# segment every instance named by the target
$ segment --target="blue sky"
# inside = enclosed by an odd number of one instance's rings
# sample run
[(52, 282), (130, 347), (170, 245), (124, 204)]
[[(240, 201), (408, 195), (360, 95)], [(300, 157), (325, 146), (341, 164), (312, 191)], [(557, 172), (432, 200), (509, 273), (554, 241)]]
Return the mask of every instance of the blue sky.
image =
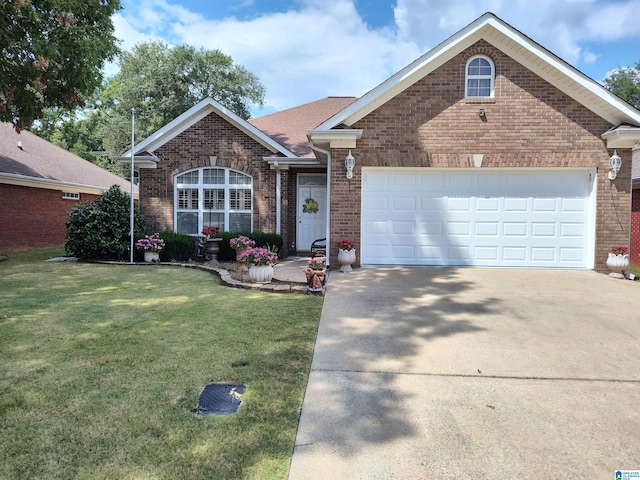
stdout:
[[(635, 65), (640, 59), (640, 0), (290, 0), (122, 0), (123, 10), (114, 16), (114, 24), (123, 49), (129, 50), (137, 43), (153, 40), (162, 40), (171, 45), (187, 44), (208, 49), (219, 49), (259, 77), (266, 89), (265, 108), (253, 112), (255, 116), (310, 102), (329, 95), (361, 96), (400, 69), (484, 13), (490, 11), (595, 80), (600, 81), (616, 67)], [(105, 72), (110, 76), (117, 71), (117, 65), (110, 65)]]

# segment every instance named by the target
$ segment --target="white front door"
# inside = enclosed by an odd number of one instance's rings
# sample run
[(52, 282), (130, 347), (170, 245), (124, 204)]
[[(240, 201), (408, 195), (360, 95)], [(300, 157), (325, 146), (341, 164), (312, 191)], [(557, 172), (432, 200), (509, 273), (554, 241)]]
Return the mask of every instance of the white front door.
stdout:
[(297, 231), (296, 248), (300, 251), (309, 251), (314, 240), (326, 237), (327, 194), (326, 179), (326, 175), (310, 174), (300, 174), (298, 178), (297, 205)]

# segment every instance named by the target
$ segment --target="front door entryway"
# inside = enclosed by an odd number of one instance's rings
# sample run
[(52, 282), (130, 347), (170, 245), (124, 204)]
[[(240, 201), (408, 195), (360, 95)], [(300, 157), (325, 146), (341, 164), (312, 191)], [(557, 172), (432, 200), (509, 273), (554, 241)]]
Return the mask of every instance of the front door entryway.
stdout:
[(298, 178), (297, 201), (297, 219), (296, 248), (300, 251), (309, 251), (314, 240), (326, 237), (327, 197), (326, 175), (316, 174), (299, 174)]

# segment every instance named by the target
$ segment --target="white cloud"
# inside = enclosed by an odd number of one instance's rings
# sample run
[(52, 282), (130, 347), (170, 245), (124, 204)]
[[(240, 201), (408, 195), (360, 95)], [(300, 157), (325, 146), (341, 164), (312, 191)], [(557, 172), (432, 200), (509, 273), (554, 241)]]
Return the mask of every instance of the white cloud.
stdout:
[[(266, 104), (276, 110), (332, 95), (362, 95), (421, 54), (414, 43), (399, 41), (391, 29), (370, 30), (359, 16), (351, 0), (338, 0), (331, 2), (307, 0), (297, 9), (281, 13), (266, 14), (243, 22), (233, 17), (221, 19), (207, 19), (200, 15), (177, 12), (163, 0), (147, 0), (132, 19), (141, 20), (143, 15), (151, 19), (148, 38), (157, 37), (161, 25), (173, 44), (184, 43), (198, 47), (220, 50), (258, 76), (266, 88)], [(145, 39), (144, 35), (128, 35), (127, 41)], [(156, 13), (149, 13), (149, 7)]]
[(212, 18), (193, 12), (175, 3), (181, 0), (142, 0), (114, 16), (116, 35), (123, 40), (122, 49), (129, 50), (139, 42), (161, 39), (171, 45), (184, 43), (209, 49), (218, 49), (258, 76), (266, 88), (266, 101), (270, 111), (289, 107), (331, 95), (361, 95), (487, 11), (491, 11), (508, 23), (565, 60), (579, 68), (594, 68), (599, 65), (603, 73), (613, 66), (604, 64), (611, 42), (625, 38), (637, 42), (640, 35), (640, 0), (621, 0), (614, 3), (606, 0), (487, 0), (480, 2), (469, 0), (397, 0), (394, 9), (395, 28), (373, 29), (366, 24), (355, 9), (353, 0), (294, 0), (286, 12), (267, 12), (242, 20), (234, 17)]

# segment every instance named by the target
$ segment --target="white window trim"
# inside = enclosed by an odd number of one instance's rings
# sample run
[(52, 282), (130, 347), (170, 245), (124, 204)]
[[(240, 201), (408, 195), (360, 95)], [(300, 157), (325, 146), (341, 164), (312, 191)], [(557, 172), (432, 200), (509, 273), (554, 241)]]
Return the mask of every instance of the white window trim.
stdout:
[[(250, 213), (250, 231), (253, 231), (253, 211), (254, 207), (253, 194), (253, 188), (254, 180), (252, 176), (244, 172), (238, 170), (217, 166), (206, 166), (180, 172), (174, 176), (174, 199), (173, 203), (174, 219), (174, 231), (177, 231), (178, 215), (179, 212), (193, 212), (198, 214), (198, 226), (197, 233), (190, 235), (199, 236), (204, 227), (204, 222), (205, 214), (210, 211), (204, 208), (204, 190), (215, 189), (222, 189), (225, 191), (224, 200), (224, 213), (219, 210), (212, 210), (212, 212), (224, 214), (224, 224), (227, 231), (230, 225), (230, 213)], [(251, 210), (237, 210), (231, 211), (230, 206), (230, 190), (239, 189), (250, 190), (251, 206)], [(198, 190), (198, 209), (183, 209), (179, 208), (179, 198), (178, 193), (179, 189), (194, 189)], [(223, 185), (203, 184), (204, 170), (213, 168), (224, 170), (225, 181)], [(251, 184), (229, 184), (230, 172), (236, 172), (251, 178)], [(181, 175), (198, 171), (198, 183), (178, 183), (178, 179)]]
[[(475, 55), (468, 59), (465, 65), (465, 98), (494, 98), (495, 76), (495, 67), (494, 63), (490, 58), (485, 55)], [(479, 80), (483, 80), (490, 79), (490, 96), (469, 96), (469, 79)], [(468, 75), (469, 64), (477, 58), (481, 58), (485, 60), (490, 64), (491, 68), (491, 75)]]
[(71, 192), (63, 191), (62, 194), (62, 198), (68, 200), (79, 200), (80, 198), (80, 193), (76, 192)]

